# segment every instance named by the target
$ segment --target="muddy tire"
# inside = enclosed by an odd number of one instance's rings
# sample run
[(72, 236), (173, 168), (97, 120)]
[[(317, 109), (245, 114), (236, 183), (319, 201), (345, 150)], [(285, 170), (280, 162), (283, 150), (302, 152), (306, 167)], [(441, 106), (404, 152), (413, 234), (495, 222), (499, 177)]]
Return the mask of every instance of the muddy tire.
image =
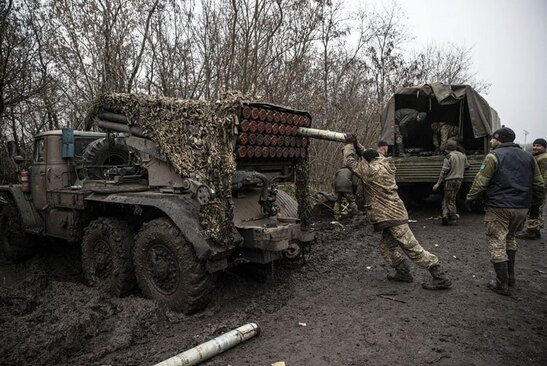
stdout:
[(212, 284), (212, 276), (207, 271), (203, 263), (196, 258), (192, 245), (186, 240), (180, 231), (172, 221), (167, 218), (158, 218), (144, 224), (135, 241), (134, 258), (135, 274), (139, 285), (144, 295), (175, 311), (187, 313), (192, 313), (202, 309), (206, 306)]
[(6, 263), (19, 263), (33, 256), (36, 252), (36, 247), (30, 236), (26, 234), (23, 226), (21, 214), (15, 202), (9, 197), (6, 204), (1, 205), (0, 222), (0, 261)]
[[(129, 162), (129, 147), (120, 139), (115, 139), (110, 141), (106, 138), (102, 138), (91, 142), (84, 151), (82, 155), (83, 163), (85, 166), (120, 165), (127, 165)], [(88, 178), (95, 179), (105, 179), (105, 168), (99, 167), (88, 167), (86, 170)]]
[(85, 279), (90, 286), (98, 288), (115, 296), (122, 297), (126, 296), (132, 292), (136, 286), (132, 259), (133, 237), (134, 235), (126, 221), (116, 218), (100, 218), (91, 222), (86, 228), (82, 243), (82, 265)]

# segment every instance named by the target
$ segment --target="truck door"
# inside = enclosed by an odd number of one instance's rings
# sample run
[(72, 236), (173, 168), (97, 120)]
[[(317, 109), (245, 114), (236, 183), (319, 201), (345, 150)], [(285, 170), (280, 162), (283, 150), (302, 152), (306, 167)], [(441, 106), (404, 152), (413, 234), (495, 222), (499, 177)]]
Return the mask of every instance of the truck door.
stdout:
[(46, 193), (46, 176), (47, 172), (46, 155), (46, 140), (44, 136), (36, 139), (34, 143), (33, 160), (29, 170), (30, 170), (30, 177), (31, 191), (34, 204), (37, 209), (42, 215), (47, 206)]
[[(67, 160), (63, 158), (62, 151), (62, 139), (60, 135), (52, 135), (48, 137), (46, 145), (47, 160), (46, 179), (46, 186), (47, 192), (49, 192), (67, 187), (70, 185), (69, 165)], [(52, 204), (52, 201), (47, 203)]]

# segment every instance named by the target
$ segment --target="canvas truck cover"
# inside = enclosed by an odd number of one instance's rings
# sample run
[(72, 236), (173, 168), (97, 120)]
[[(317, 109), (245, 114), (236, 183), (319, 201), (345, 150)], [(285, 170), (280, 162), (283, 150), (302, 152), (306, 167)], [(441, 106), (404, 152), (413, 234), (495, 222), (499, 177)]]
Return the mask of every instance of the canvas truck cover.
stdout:
[(463, 100), (467, 104), (467, 108), (474, 137), (479, 138), (491, 135), (493, 131), (501, 127), (499, 116), (496, 111), (490, 107), (484, 98), (471, 87), (468, 85), (447, 85), (440, 83), (433, 83), (420, 86), (404, 87), (398, 90), (389, 100), (382, 114), (382, 128), (381, 139), (392, 145), (394, 144), (394, 121), (396, 96), (401, 95), (411, 96), (415, 95), (417, 99), (429, 98), (431, 102), (433, 99), (440, 105), (450, 105), (459, 103)]

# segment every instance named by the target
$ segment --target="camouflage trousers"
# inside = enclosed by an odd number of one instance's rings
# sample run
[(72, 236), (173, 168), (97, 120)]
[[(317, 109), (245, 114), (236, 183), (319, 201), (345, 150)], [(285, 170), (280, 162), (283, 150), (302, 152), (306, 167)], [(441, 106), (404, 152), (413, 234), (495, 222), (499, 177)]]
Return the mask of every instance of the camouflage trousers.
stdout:
[(337, 220), (344, 216), (351, 215), (355, 215), (359, 213), (358, 205), (356, 204), (354, 195), (349, 193), (337, 193), (337, 198), (334, 207), (334, 215)]
[(526, 218), (528, 209), (501, 208), (486, 207), (486, 209), (484, 221), (487, 239), (487, 246), (491, 262), (495, 263), (504, 262), (508, 260), (506, 251), (510, 250), (517, 251), (517, 246), (515, 238), (515, 233), (523, 228)]
[(526, 229), (530, 231), (538, 231), (544, 227), (544, 215), (545, 199), (539, 209), (539, 217), (536, 219), (530, 219), (528, 216), (526, 224)]
[(422, 267), (427, 268), (439, 263), (437, 256), (425, 250), (419, 243), (414, 236), (408, 224), (403, 224), (384, 229), (382, 233), (382, 238), (380, 242), (380, 251), (386, 263), (394, 268), (402, 262), (404, 258), (402, 254), (396, 249), (400, 248), (413, 262)]
[(400, 127), (399, 125), (395, 124), (394, 127), (395, 144), (403, 144), (403, 134), (404, 134), (406, 138), (407, 133), (406, 129)]
[(457, 195), (461, 185), (462, 181), (461, 179), (453, 179), (445, 181), (444, 186), (444, 194), (442, 204), (442, 214), (443, 218), (447, 218), (452, 220), (456, 220), (458, 218), (457, 213), (457, 207), (456, 205)]

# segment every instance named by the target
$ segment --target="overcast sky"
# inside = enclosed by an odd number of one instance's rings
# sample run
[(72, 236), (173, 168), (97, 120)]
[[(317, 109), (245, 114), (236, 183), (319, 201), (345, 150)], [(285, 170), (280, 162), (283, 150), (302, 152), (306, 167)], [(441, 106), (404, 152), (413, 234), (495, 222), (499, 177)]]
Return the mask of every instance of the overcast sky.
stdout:
[[(492, 107), (498, 111), (502, 123), (516, 131), (518, 142), (524, 143), (524, 129), (529, 132), (527, 139), (528, 143), (539, 137), (547, 138), (547, 0), (453, 0), (449, 1), (431, 0), (399, 0), (398, 2), (405, 13), (408, 28), (415, 37), (414, 45), (418, 47), (430, 43), (442, 44), (449, 43), (473, 47), (474, 70), (477, 74), (477, 78), (492, 83), (489, 92), (483, 95)], [(361, 6), (365, 4), (389, 5), (393, 0), (360, 0)]]

